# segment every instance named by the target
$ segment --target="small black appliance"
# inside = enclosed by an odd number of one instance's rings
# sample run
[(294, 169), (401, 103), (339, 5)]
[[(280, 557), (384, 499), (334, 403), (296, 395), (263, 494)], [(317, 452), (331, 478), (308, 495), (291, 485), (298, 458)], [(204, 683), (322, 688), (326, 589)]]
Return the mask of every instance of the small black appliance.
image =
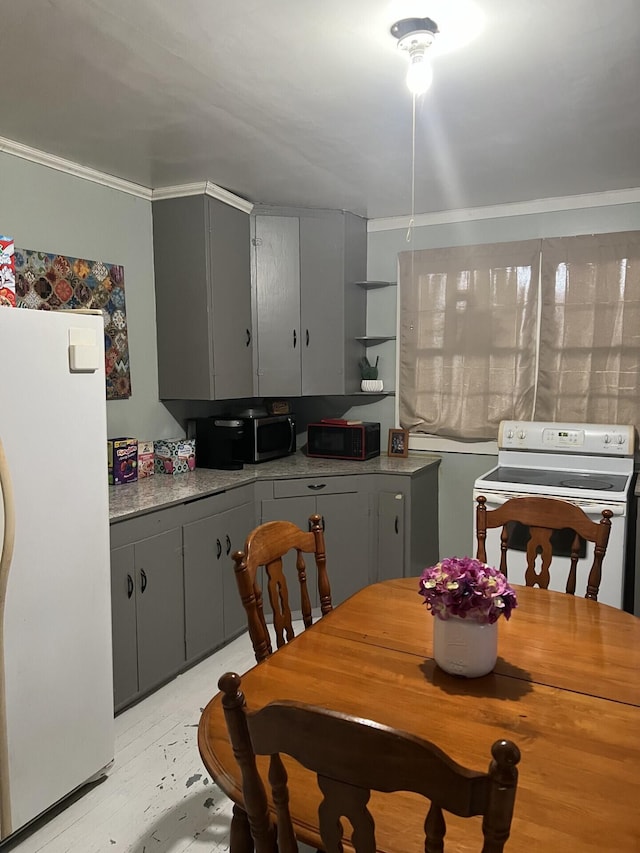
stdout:
[(244, 423), (242, 419), (213, 417), (195, 419), (196, 449), (196, 467), (224, 470), (238, 470), (243, 468), (240, 451), (241, 443), (244, 436)]

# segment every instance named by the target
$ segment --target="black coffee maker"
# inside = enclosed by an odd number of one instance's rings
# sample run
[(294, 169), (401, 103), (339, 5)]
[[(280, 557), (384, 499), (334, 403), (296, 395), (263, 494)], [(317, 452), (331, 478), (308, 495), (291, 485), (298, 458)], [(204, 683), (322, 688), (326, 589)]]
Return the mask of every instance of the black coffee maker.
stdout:
[(241, 448), (240, 444), (244, 433), (244, 425), (242, 420), (232, 418), (209, 417), (195, 419), (196, 455), (196, 467), (226, 470), (238, 470), (244, 468), (240, 456)]

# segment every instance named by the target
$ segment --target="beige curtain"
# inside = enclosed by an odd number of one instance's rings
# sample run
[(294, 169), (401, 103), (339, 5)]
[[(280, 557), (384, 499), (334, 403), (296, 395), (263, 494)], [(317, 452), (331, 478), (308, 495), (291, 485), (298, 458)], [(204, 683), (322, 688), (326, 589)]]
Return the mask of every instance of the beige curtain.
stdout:
[(535, 411), (535, 419), (587, 423), (640, 424), (640, 232), (619, 233), (544, 240), (542, 244), (542, 306), (537, 405)]
[(531, 419), (534, 413), (540, 240), (407, 252), (399, 254), (400, 320), (399, 368), (399, 406), (401, 427), (415, 431), (470, 440), (494, 439), (501, 419)]

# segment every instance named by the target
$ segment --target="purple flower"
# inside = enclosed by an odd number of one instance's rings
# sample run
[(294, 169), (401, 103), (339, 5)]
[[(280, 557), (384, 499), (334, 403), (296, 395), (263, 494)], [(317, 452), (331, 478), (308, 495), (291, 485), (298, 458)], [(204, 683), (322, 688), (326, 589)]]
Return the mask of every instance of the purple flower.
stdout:
[(509, 620), (512, 611), (517, 605), (516, 593), (508, 583), (506, 577), (498, 570), (470, 557), (453, 557), (444, 559), (434, 566), (425, 568), (421, 574), (419, 593), (425, 598), (424, 602), (433, 615), (445, 620), (453, 616), (472, 619), (481, 623), (494, 623), (502, 615)]

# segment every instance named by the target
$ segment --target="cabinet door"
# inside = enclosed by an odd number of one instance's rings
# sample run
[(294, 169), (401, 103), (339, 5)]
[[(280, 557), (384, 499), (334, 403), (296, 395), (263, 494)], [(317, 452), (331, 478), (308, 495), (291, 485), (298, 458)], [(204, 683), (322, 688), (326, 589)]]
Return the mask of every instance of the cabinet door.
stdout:
[(331, 588), (333, 605), (337, 605), (370, 582), (369, 523), (368, 501), (365, 495), (353, 493), (349, 494), (320, 495), (317, 499), (317, 512), (323, 516), (325, 524), (325, 541), (327, 556), (327, 567)]
[[(295, 524), (303, 530), (308, 530), (309, 517), (317, 512), (316, 498), (311, 496), (284, 498), (262, 501), (261, 508), (261, 522), (281, 520), (286, 520)], [(284, 564), (290, 595), (292, 610), (300, 611), (300, 600), (297, 573), (295, 566), (296, 558), (295, 551), (285, 557)], [(317, 583), (317, 572), (313, 555), (307, 555), (305, 560), (307, 579), (307, 587), (312, 607), (319, 607), (319, 602)], [(329, 577), (331, 583), (331, 573)]]
[(190, 661), (202, 656), (223, 643), (224, 637), (222, 573), (222, 559), (223, 547), (218, 517), (214, 515), (183, 525), (184, 563), (185, 626), (186, 659)]
[(213, 399), (213, 368), (212, 364), (207, 245), (206, 197), (193, 196), (159, 201), (152, 204), (154, 255), (159, 393), (161, 399)]
[(302, 355), (302, 395), (337, 395), (345, 393), (344, 378), (345, 339), (344, 214), (336, 211), (326, 218), (300, 218), (300, 280)]
[(255, 219), (255, 280), (257, 339), (257, 396), (299, 396), (301, 392), (300, 288), (299, 245), (299, 220), (294, 217), (285, 217), (257, 215)]
[(404, 540), (405, 536), (404, 525), (405, 497), (401, 492), (380, 492), (378, 496), (378, 521), (377, 552), (378, 564), (377, 577), (378, 581), (401, 577), (404, 575)]
[(183, 666), (185, 659), (184, 630), (184, 610), (182, 532), (180, 528), (175, 528), (134, 544), (135, 554), (139, 689), (143, 693), (173, 675)]
[(233, 508), (219, 515), (219, 529), (221, 533), (221, 541), (223, 545), (223, 557), (221, 569), (223, 595), (224, 635), (225, 640), (229, 640), (247, 629), (247, 618), (236, 583), (232, 554), (238, 550), (242, 550), (247, 536), (255, 526), (255, 506), (252, 502)]
[[(227, 399), (251, 397), (253, 393), (253, 370), (251, 320), (250, 230), (249, 215), (212, 198), (207, 198), (209, 249), (209, 278), (211, 290), (214, 391), (215, 399)], [(204, 310), (204, 306), (200, 309), (193, 305), (194, 310)]]
[(112, 639), (113, 647), (114, 707), (118, 709), (138, 693), (138, 669), (137, 656), (134, 545), (128, 545), (111, 550)]
[(208, 400), (251, 396), (253, 392), (251, 329), (251, 297), (249, 215), (216, 200), (202, 195), (160, 200), (153, 203), (153, 229), (159, 388), (161, 399), (191, 399)]

